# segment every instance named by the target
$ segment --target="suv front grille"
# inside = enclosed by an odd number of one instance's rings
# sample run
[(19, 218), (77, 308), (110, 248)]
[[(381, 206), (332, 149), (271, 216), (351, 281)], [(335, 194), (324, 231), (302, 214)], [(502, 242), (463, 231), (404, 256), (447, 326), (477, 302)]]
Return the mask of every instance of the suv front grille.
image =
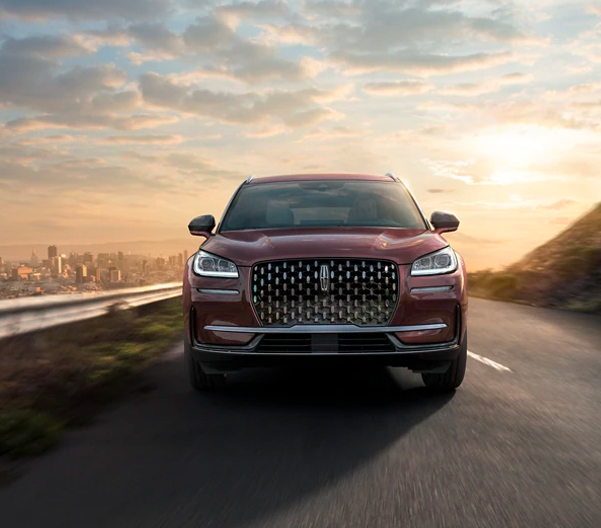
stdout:
[(251, 292), (253, 304), (261, 323), (268, 327), (288, 327), (299, 324), (352, 324), (360, 326), (386, 326), (392, 317), (398, 300), (399, 284), (398, 267), (391, 261), (360, 259), (300, 259), (259, 263), (253, 267), (251, 278)]

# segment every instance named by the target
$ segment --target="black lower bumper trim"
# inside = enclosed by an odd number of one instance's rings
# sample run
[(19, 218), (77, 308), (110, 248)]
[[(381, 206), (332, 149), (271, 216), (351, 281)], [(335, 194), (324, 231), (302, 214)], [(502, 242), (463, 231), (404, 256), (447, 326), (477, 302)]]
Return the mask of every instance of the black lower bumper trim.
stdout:
[(314, 351), (299, 353), (289, 353), (261, 352), (257, 351), (258, 343), (252, 343), (243, 348), (209, 345), (196, 343), (192, 348), (193, 357), (209, 370), (224, 371), (233, 371), (245, 368), (274, 367), (285, 366), (312, 367), (324, 367), (352, 365), (375, 365), (397, 367), (406, 367), (419, 372), (435, 370), (445, 366), (460, 354), (460, 345), (456, 342), (433, 346), (407, 347), (393, 351), (373, 352), (359, 352), (349, 353)]

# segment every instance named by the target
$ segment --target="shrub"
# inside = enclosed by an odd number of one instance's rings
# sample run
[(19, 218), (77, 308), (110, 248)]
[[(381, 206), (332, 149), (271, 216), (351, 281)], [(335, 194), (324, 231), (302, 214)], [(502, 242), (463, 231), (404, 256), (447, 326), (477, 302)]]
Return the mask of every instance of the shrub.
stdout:
[(22, 410), (12, 409), (0, 414), (0, 455), (5, 454), (13, 457), (38, 455), (52, 447), (57, 443), (62, 429), (62, 424), (46, 414), (32, 410)]
[(497, 274), (488, 278), (486, 285), (489, 295), (493, 298), (501, 300), (510, 300), (514, 298), (518, 288), (518, 280), (515, 275), (507, 274)]

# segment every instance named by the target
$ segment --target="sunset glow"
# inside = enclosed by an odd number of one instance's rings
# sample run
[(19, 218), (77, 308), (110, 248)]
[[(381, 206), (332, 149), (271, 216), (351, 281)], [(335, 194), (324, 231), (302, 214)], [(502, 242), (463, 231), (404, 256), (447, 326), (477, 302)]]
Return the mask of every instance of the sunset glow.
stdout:
[(188, 237), (186, 227), (192, 217), (209, 212), (219, 218), (232, 191), (249, 175), (315, 172), (394, 173), (408, 182), (428, 215), (435, 210), (450, 210), (462, 220), (459, 232), (448, 237), (473, 269), (507, 265), (560, 231), (601, 199), (601, 64), (600, 60), (601, 4), (547, 0), (524, 4), (506, 1), (301, 1), (93, 0), (68, 1), (0, 0), (0, 255), (12, 259), (31, 253), (31, 245), (180, 240), (194, 248), (197, 241)]

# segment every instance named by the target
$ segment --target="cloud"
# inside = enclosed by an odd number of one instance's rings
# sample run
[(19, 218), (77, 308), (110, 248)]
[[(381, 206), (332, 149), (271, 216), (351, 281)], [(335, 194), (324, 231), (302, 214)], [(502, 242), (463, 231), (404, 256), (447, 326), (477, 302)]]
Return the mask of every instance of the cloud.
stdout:
[(24, 146), (32, 146), (49, 144), (53, 145), (66, 143), (81, 142), (87, 141), (87, 136), (66, 134), (62, 134), (58, 135), (54, 135), (40, 136), (20, 139), (17, 143)]
[(331, 97), (333, 92), (309, 88), (294, 91), (272, 90), (260, 95), (252, 92), (246, 93), (216, 92), (206, 89), (188, 85), (179, 85), (156, 73), (150, 73), (140, 76), (140, 90), (145, 101), (158, 107), (168, 108), (186, 113), (212, 118), (225, 123), (250, 125), (264, 123), (271, 119), (276, 119), (293, 128), (311, 125), (327, 119), (338, 117), (334, 111), (319, 105), (318, 101)]
[[(219, 7), (215, 12), (197, 18), (195, 22), (187, 26), (181, 34), (174, 32), (161, 23), (147, 23), (131, 25), (123, 30), (123, 35), (133, 40), (143, 51), (130, 51), (127, 55), (133, 63), (139, 65), (149, 61), (182, 60), (189, 64), (204, 64), (198, 73), (208, 76), (228, 78), (249, 83), (257, 83), (275, 80), (295, 82), (314, 78), (326, 67), (313, 57), (303, 57), (298, 60), (288, 60), (278, 55), (278, 46), (269, 43), (264, 39), (256, 39), (246, 38), (237, 33), (235, 27), (228, 23), (228, 16), (250, 10), (253, 4), (242, 3)], [(283, 3), (270, 1), (257, 4), (259, 10), (276, 13), (282, 9)]]
[(101, 20), (122, 19), (158, 18), (167, 14), (173, 4), (172, 0), (88, 0), (0, 0), (0, 13), (26, 20), (42, 20), (52, 18), (87, 19), (96, 19)]
[(505, 86), (512, 85), (520, 85), (528, 83), (532, 80), (532, 75), (520, 73), (511, 73), (498, 78), (492, 78), (486, 79), (480, 82), (462, 83), (444, 87), (437, 92), (440, 94), (445, 95), (468, 96), (474, 96), (496, 92), (500, 90)]
[(292, 12), (288, 4), (280, 0), (262, 0), (258, 2), (242, 1), (216, 7), (216, 14), (222, 19), (233, 25), (237, 24), (241, 20), (249, 20), (256, 19), (263, 20), (273, 18), (282, 18), (290, 16)]
[(185, 53), (185, 45), (182, 37), (169, 29), (162, 23), (137, 23), (129, 26), (125, 33), (131, 38), (135, 40), (139, 45), (154, 52), (156, 57), (171, 58), (179, 57)]
[(234, 170), (225, 169), (221, 168), (217, 162), (207, 157), (188, 152), (171, 152), (167, 154), (151, 155), (147, 155), (134, 151), (127, 151), (123, 153), (123, 157), (135, 161), (137, 166), (141, 163), (145, 163), (147, 167), (168, 169), (169, 173), (187, 177), (196, 175), (199, 179), (192, 181), (186, 178), (182, 180), (182, 187), (188, 189), (197, 187), (206, 192), (206, 185), (216, 185), (223, 184), (224, 180), (232, 180), (239, 183), (243, 177), (242, 173)]
[(141, 112), (135, 113), (141, 102), (139, 91), (126, 88), (127, 74), (111, 64), (65, 67), (59, 62), (59, 58), (73, 57), (89, 51), (84, 38), (59, 36), (55, 37), (40, 36), (21, 39), (5, 39), (0, 49), (0, 105), (38, 112), (39, 115), (20, 117), (6, 123), (6, 129), (15, 133), (50, 128), (113, 128), (121, 130), (130, 130), (156, 126), (173, 121), (175, 117)]
[(91, 54), (97, 51), (95, 47), (81, 37), (65, 35), (38, 35), (19, 39), (8, 37), (3, 40), (1, 48), (1, 53), (11, 56), (32, 57), (40, 59), (56, 59), (74, 57)]
[(433, 194), (450, 193), (455, 191), (452, 189), (432, 188), (427, 189), (428, 194), (429, 193)]
[(173, 115), (154, 113), (143, 113), (119, 116), (114, 114), (103, 115), (99, 114), (86, 115), (82, 114), (48, 114), (25, 118), (20, 118), (7, 122), (6, 127), (10, 130), (18, 133), (55, 128), (96, 129), (113, 128), (117, 130), (135, 130), (147, 128), (154, 128), (163, 125), (175, 123), (179, 120), (177, 116)]
[(408, 80), (410, 81), (379, 82), (369, 83), (363, 86), (363, 91), (372, 95), (399, 96), (403, 96), (421, 94), (425, 93), (433, 89), (433, 85), (420, 81)]
[(251, 138), (255, 138), (260, 139), (274, 137), (283, 134), (289, 133), (291, 130), (282, 124), (268, 124), (270, 125), (261, 126), (245, 133), (245, 137)]
[(492, 169), (485, 161), (473, 159), (469, 160), (439, 160), (425, 159), (421, 161), (432, 171), (430, 172), (439, 177), (455, 179), (463, 182), (467, 184), (477, 184), (488, 183)]
[(181, 143), (185, 140), (181, 135), (165, 135), (155, 134), (153, 135), (129, 135), (109, 136), (103, 139), (102, 142), (112, 144), (141, 144), (164, 145), (171, 145)]
[(319, 71), (314, 68), (315, 62), (285, 60), (278, 55), (275, 47), (243, 38), (222, 20), (215, 16), (205, 16), (197, 19), (196, 23), (187, 27), (182, 36), (186, 49), (186, 55), (200, 57), (204, 55), (212, 58), (212, 64), (204, 69), (217, 71), (225, 75), (251, 83), (279, 79), (290, 81), (301, 81), (315, 76)]
[(0, 161), (0, 181), (16, 191), (26, 181), (38, 190), (67, 191), (76, 190), (81, 193), (91, 192), (114, 193), (117, 188), (122, 192), (129, 192), (165, 188), (165, 184), (154, 178), (146, 178), (125, 167), (108, 164), (88, 159), (71, 159), (52, 163), (45, 163), (41, 168), (15, 163)]
[[(310, 37), (326, 54), (330, 60), (350, 74), (358, 74), (382, 71), (406, 73), (422, 76), (478, 70), (506, 63), (515, 58), (511, 48), (518, 44), (533, 44), (542, 42), (516, 15), (517, 11), (508, 5), (498, 8), (494, 5), (486, 5), (478, 9), (479, 15), (474, 17), (461, 4), (453, 2), (438, 2), (382, 1), (368, 2), (354, 0), (350, 2), (328, 1), (308, 2), (303, 12), (307, 21), (306, 26), (312, 26)], [(479, 47), (481, 51), (467, 52)]]
[(275, 24), (261, 23), (259, 26), (263, 31), (259, 38), (260, 41), (266, 44), (279, 46), (284, 45), (289, 45), (300, 44), (308, 46), (316, 44), (319, 35), (319, 31), (317, 27), (311, 26), (301, 23), (289, 23), (281, 25)]
[(550, 210), (560, 210), (578, 203), (577, 201), (570, 199), (564, 198), (559, 200), (539, 206), (540, 208)]
[(503, 52), (491, 53), (483, 52), (457, 56), (431, 54), (409, 51), (400, 51), (392, 53), (380, 53), (366, 54), (343, 51), (332, 54), (332, 60), (346, 66), (349, 73), (354, 74), (361, 74), (380, 71), (390, 71), (411, 74), (424, 77), (429, 76), (463, 72), (481, 69), (485, 69), (510, 62), (516, 57), (510, 52)]
[(362, 10), (358, 3), (359, 2), (348, 2), (337, 0), (305, 0), (305, 10), (310, 13), (333, 18), (337, 18), (354, 17), (361, 14)]
[(360, 134), (364, 134), (368, 131), (364, 130), (360, 131), (352, 129), (346, 126), (335, 126), (328, 129), (324, 129), (320, 128), (313, 130), (304, 135), (307, 137), (313, 137), (325, 139), (331, 139), (346, 138), (355, 136), (359, 136)]
[[(76, 66), (64, 71), (56, 61), (49, 59), (76, 49), (75, 41), (68, 39), (29, 38), (20, 40), (10, 39), (4, 41), (0, 49), (0, 103), (44, 112), (73, 111), (76, 107), (80, 110), (93, 111), (96, 104), (106, 104), (108, 98), (112, 97), (116, 102), (124, 97), (131, 99), (131, 93), (124, 96), (108, 96), (100, 92), (113, 92), (126, 81), (127, 77), (124, 72), (109, 64), (83, 67)], [(44, 44), (48, 44), (48, 49), (44, 52)]]
[(493, 10), (489, 16), (473, 17), (450, 6), (443, 7), (437, 6), (432, 10), (428, 4), (412, 5), (405, 1), (395, 2), (380, 1), (368, 3), (356, 0), (350, 4), (358, 10), (355, 21), (345, 23), (337, 20), (335, 24), (326, 26), (323, 31), (323, 38), (340, 49), (350, 49), (367, 53), (375, 51), (391, 50), (410, 47), (420, 42), (427, 42), (441, 48), (443, 44), (454, 44), (460, 41), (473, 41), (479, 39), (487, 41), (507, 43), (522, 42), (531, 36), (526, 34), (510, 21), (495, 15)]

